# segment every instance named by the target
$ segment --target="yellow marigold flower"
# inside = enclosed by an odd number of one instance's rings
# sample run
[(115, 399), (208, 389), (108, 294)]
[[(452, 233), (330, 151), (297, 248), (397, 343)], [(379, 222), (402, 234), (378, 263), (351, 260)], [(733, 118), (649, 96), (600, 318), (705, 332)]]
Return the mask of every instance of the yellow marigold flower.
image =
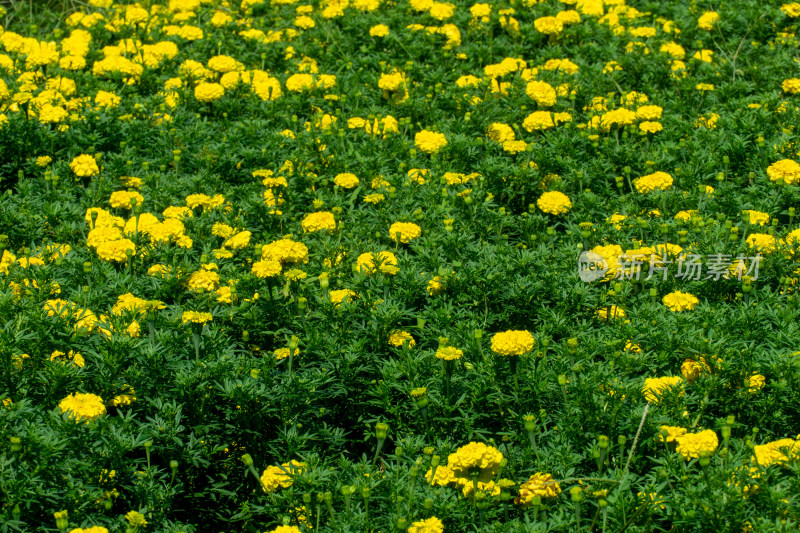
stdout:
[(715, 88), (713, 84), (703, 83), (701, 83), (696, 85), (696, 90), (701, 91), (714, 91)]
[(359, 184), (359, 180), (357, 176), (351, 173), (340, 173), (335, 176), (334, 181), (335, 185), (339, 186), (345, 189), (351, 189), (355, 187)]
[(447, 145), (447, 140), (444, 134), (434, 132), (427, 130), (423, 130), (415, 134), (415, 145), (418, 149), (427, 154), (433, 154), (438, 152), (442, 148)]
[(757, 373), (751, 373), (746, 379), (746, 384), (748, 392), (754, 393), (763, 388), (766, 380), (765, 376)]
[(293, 268), (283, 273), (285, 278), (290, 281), (298, 281), (307, 278), (307, 273), (301, 269)]
[(619, 108), (605, 113), (600, 117), (599, 122), (600, 127), (605, 131), (610, 130), (613, 126), (620, 127), (627, 126), (633, 124), (637, 118), (636, 113), (626, 108)]
[(414, 522), (411, 525), (408, 529), (408, 533), (444, 533), (444, 527), (442, 521), (436, 517), (433, 516), (425, 520)]
[(520, 153), (526, 151), (528, 144), (520, 139), (515, 141), (505, 141), (502, 145), (504, 151), (509, 153), (514, 154)]
[(209, 313), (202, 312), (188, 311), (184, 311), (182, 314), (182, 323), (189, 323), (204, 324), (213, 320), (213, 316)]
[(720, 17), (718, 13), (713, 11), (705, 11), (698, 19), (698, 28), (709, 31), (714, 28), (714, 24), (718, 21)]
[(336, 222), (333, 213), (324, 211), (326, 212), (317, 212), (309, 214), (304, 218), (301, 224), (305, 233), (325, 230), (328, 231), (334, 231), (336, 228)]
[(566, 11), (561, 11), (556, 14), (556, 18), (561, 21), (563, 25), (577, 24), (581, 22), (581, 18), (579, 13), (575, 10), (564, 10)]
[(698, 298), (692, 294), (679, 291), (675, 291), (664, 296), (662, 300), (663, 304), (668, 307), (672, 311), (678, 311), (693, 310), (699, 302)]
[(704, 359), (697, 361), (690, 359), (685, 359), (685, 360), (681, 367), (681, 374), (688, 383), (692, 383), (703, 374), (710, 371), (710, 368)]
[(456, 86), (461, 88), (480, 85), (482, 79), (472, 75), (466, 75), (459, 77), (456, 81)]
[(771, 181), (783, 180), (783, 182), (792, 185), (796, 185), (800, 180), (800, 164), (793, 160), (789, 159), (784, 159), (772, 164), (767, 168), (767, 174)]
[(377, 204), (385, 200), (385, 196), (380, 193), (371, 193), (364, 196), (364, 202), (373, 204)]
[(528, 132), (543, 131), (554, 127), (553, 114), (549, 111), (535, 111), (527, 116), (524, 120), (522, 125)]
[(53, 159), (49, 156), (40, 156), (36, 158), (36, 165), (40, 167), (44, 167), (51, 163)]
[(419, 225), (413, 223), (395, 222), (389, 227), (389, 236), (392, 241), (397, 242), (399, 234), (400, 242), (407, 243), (421, 235), (421, 229)]
[(69, 414), (69, 417), (79, 421), (84, 420), (88, 421), (101, 415), (106, 413), (105, 405), (101, 397), (90, 393), (73, 393), (62, 400), (58, 406), (62, 412)]
[(90, 177), (99, 174), (100, 171), (95, 158), (90, 155), (82, 154), (75, 157), (70, 164), (70, 167), (74, 174), (79, 177)]
[(81, 368), (85, 366), (85, 360), (81, 354), (72, 350), (65, 354), (64, 352), (57, 350), (52, 352), (50, 357), (50, 361), (55, 361), (57, 360), (63, 363), (72, 362), (77, 366)]
[(243, 70), (243, 65), (234, 58), (226, 55), (218, 55), (209, 59), (207, 63), (209, 69), (219, 73), (226, 73), (241, 70)]
[(557, 17), (549, 16), (541, 17), (534, 20), (534, 27), (539, 32), (546, 35), (556, 35), (562, 32), (563, 28), (563, 23)]
[(791, 3), (783, 4), (780, 9), (786, 15), (791, 18), (796, 18), (800, 17), (800, 2), (793, 2)]
[(314, 88), (314, 79), (312, 75), (307, 73), (298, 73), (290, 76), (286, 81), (286, 89), (293, 92), (302, 92), (310, 90)]
[(649, 133), (655, 133), (659, 132), (663, 130), (663, 126), (660, 122), (654, 121), (645, 121), (639, 124), (639, 128), (641, 132), (646, 134)]
[(390, 345), (397, 347), (401, 347), (405, 342), (410, 347), (415, 346), (416, 342), (409, 332), (401, 330), (394, 330), (390, 333), (388, 341)]
[(265, 533), (301, 533), (301, 530), (297, 526), (281, 525), (272, 530)]
[(786, 463), (791, 458), (797, 458), (800, 454), (800, 442), (793, 439), (786, 438), (760, 445), (753, 446), (754, 460), (760, 465), (765, 468), (777, 464)]
[(540, 106), (545, 107), (550, 107), (556, 104), (557, 97), (556, 90), (547, 82), (533, 80), (535, 81), (529, 81), (526, 86), (526, 94)]
[(452, 470), (446, 466), (442, 465), (437, 468), (435, 472), (432, 472), (432, 469), (429, 469), (425, 476), (429, 484), (440, 486), (446, 486), (454, 482), (454, 475)]
[(659, 171), (651, 174), (640, 177), (634, 180), (634, 187), (641, 193), (648, 193), (654, 190), (661, 190), (661, 191), (669, 189), (673, 183), (673, 178), (669, 173)]
[(110, 202), (111, 207), (118, 208), (131, 209), (134, 205), (139, 206), (143, 205), (144, 200), (143, 196), (138, 192), (116, 191), (111, 194), (109, 202)]
[(349, 302), (358, 295), (354, 291), (349, 289), (341, 289), (339, 290), (334, 290), (330, 291), (330, 297), (333, 304), (337, 306), (343, 302)]
[(177, 219), (192, 218), (193, 214), (190, 208), (183, 206), (180, 207), (176, 206), (170, 206), (165, 209), (162, 213), (165, 219)]
[(94, 101), (97, 106), (108, 108), (114, 108), (118, 106), (122, 99), (114, 93), (100, 90), (96, 95)]
[(212, 227), (211, 231), (212, 235), (224, 238), (228, 238), (234, 234), (236, 230), (231, 226), (227, 224), (220, 222), (215, 222)]
[(642, 389), (642, 393), (647, 401), (656, 404), (660, 401), (661, 396), (671, 390), (676, 389), (681, 389), (681, 394), (683, 393), (682, 388), (684, 382), (682, 378), (678, 376), (663, 376), (665, 377), (653, 378), (647, 378)]
[(447, 360), (445, 361), (455, 360), (459, 359), (463, 357), (463, 351), (454, 347), (450, 346), (446, 346), (442, 347), (439, 347), (435, 355), (438, 359)]
[(510, 356), (516, 355), (518, 356), (526, 354), (532, 350), (535, 342), (534, 338), (530, 332), (526, 330), (510, 330), (493, 335), (491, 342), (491, 348), (493, 352), (499, 355)]
[(145, 518), (143, 514), (133, 510), (126, 513), (125, 518), (129, 523), (133, 527), (144, 527), (148, 525), (148, 523)]
[[(274, 357), (275, 355), (276, 360), (281, 360), (289, 357), (290, 353), (290, 348), (286, 347), (282, 347), (277, 349), (273, 351)], [(300, 352), (296, 347), (292, 353), (292, 357), (298, 356)]]
[(558, 191), (550, 191), (542, 194), (537, 201), (537, 205), (542, 212), (553, 215), (559, 215), (567, 213), (571, 209), (572, 205), (571, 201), (567, 195)]
[(100, 243), (96, 248), (96, 252), (100, 258), (106, 261), (121, 262), (127, 261), (129, 251), (132, 257), (136, 252), (136, 246), (130, 239), (119, 239), (117, 240), (111, 240)]
[(225, 241), (223, 246), (230, 249), (239, 250), (246, 248), (249, 244), (252, 235), (250, 231), (241, 231), (231, 236)]
[(703, 62), (710, 63), (713, 61), (713, 56), (714, 52), (712, 50), (705, 49), (697, 51), (692, 58)]
[(694, 126), (698, 128), (703, 127), (710, 129), (716, 129), (717, 123), (720, 116), (715, 113), (710, 113), (708, 117), (704, 116), (700, 116), (694, 123)]
[(198, 101), (205, 102), (212, 102), (222, 97), (225, 91), (223, 86), (217, 83), (202, 82), (195, 87), (194, 92), (195, 97)]
[(61, 122), (69, 116), (69, 114), (65, 109), (60, 106), (56, 106), (46, 103), (39, 109), (39, 121), (44, 124), (53, 124)]
[(440, 294), (446, 290), (446, 279), (441, 276), (436, 275), (428, 283), (426, 290), (430, 296), (434, 296)]
[(253, 263), (251, 270), (253, 274), (260, 278), (265, 278), (277, 276), (281, 273), (282, 267), (280, 261), (268, 260), (264, 260)]
[(293, 483), (294, 477), (303, 473), (307, 468), (307, 464), (294, 460), (292, 460), (280, 466), (268, 466), (263, 472), (261, 477), (262, 487), (265, 492), (272, 492), (290, 487)]
[(224, 195), (218, 194), (214, 195), (213, 197), (205, 194), (193, 194), (186, 197), (186, 201), (187, 205), (190, 209), (194, 209), (195, 207), (202, 206), (204, 211), (221, 206), (225, 201)]
[(290, 238), (286, 237), (262, 247), (262, 260), (273, 260), (278, 261), (283, 264), (286, 263), (308, 263), (308, 248), (302, 243), (294, 241)]
[(793, 78), (791, 79), (787, 79), (783, 81), (781, 86), (783, 91), (789, 94), (800, 94), (800, 78)]
[(502, 123), (492, 123), (487, 129), (487, 137), (494, 141), (502, 144), (507, 141), (511, 141), (515, 140), (515, 134), (513, 130), (509, 125)]
[(104, 227), (96, 227), (90, 231), (87, 237), (87, 246), (94, 248), (105, 242), (111, 241), (115, 241), (122, 238), (122, 233), (117, 227)]
[(753, 233), (747, 237), (746, 242), (750, 248), (754, 248), (760, 252), (768, 253), (773, 251), (777, 248), (778, 240), (772, 235), (760, 233)]
[[(611, 306), (598, 309), (595, 312), (595, 316), (601, 320), (608, 321), (612, 319), (619, 320), (623, 320), (626, 316), (625, 310), (615, 305), (611, 305)], [(611, 271), (611, 264), (609, 261), (609, 274)], [(606, 259), (602, 254), (598, 254)], [(622, 251), (620, 247), (620, 256)], [(616, 265), (614, 268), (616, 272)], [(596, 250), (599, 247), (595, 247)], [(617, 245), (610, 245), (613, 246)]]
[(478, 471), (478, 480), (485, 483), (492, 480), (499, 470), (499, 465), (503, 458), (502, 453), (495, 448), (482, 443), (474, 442), (461, 447), (455, 453), (448, 455), (448, 466), (453, 472), (454, 477), (470, 483), (472, 482), (471, 473)]
[(367, 274), (371, 274), (377, 271), (390, 275), (394, 275), (398, 272), (397, 259), (393, 253), (386, 251), (382, 251), (375, 254), (369, 252), (359, 255), (356, 262), (357, 270)]
[(756, 224), (762, 226), (770, 222), (770, 218), (769, 214), (763, 212), (752, 210), (744, 210), (743, 213), (746, 217), (747, 216), (750, 224)]
[(662, 107), (654, 105), (645, 105), (637, 108), (636, 112), (637, 118), (644, 120), (650, 120), (648, 121), (658, 120), (662, 117), (663, 109)]
[(682, 455), (685, 459), (696, 458), (713, 454), (720, 443), (716, 434), (713, 430), (705, 430), (697, 433), (686, 433), (675, 438), (677, 445), (676, 451)]
[(406, 75), (403, 73), (396, 70), (390, 73), (385, 73), (380, 76), (378, 83), (378, 87), (383, 90), (392, 92), (401, 90), (405, 87), (406, 81)]
[(389, 33), (389, 27), (383, 24), (378, 24), (371, 27), (369, 31), (369, 35), (373, 37), (386, 37)]
[(452, 17), (454, 13), (455, 9), (455, 5), (450, 3), (446, 3), (434, 1), (428, 12), (434, 18), (441, 21), (446, 20)]
[(526, 482), (519, 486), (519, 494), (515, 499), (515, 504), (525, 507), (532, 505), (534, 497), (538, 496), (543, 499), (550, 499), (555, 498), (562, 492), (559, 483), (554, 481), (552, 475), (548, 473), (541, 473), (537, 472), (531, 476)]
[(660, 431), (656, 438), (659, 442), (666, 443), (671, 443), (676, 442), (677, 438), (686, 434), (687, 433), (687, 429), (681, 427), (671, 426), (665, 426), (660, 426)]
[(186, 282), (190, 290), (203, 291), (213, 291), (219, 288), (220, 275), (210, 268), (201, 268), (201, 269), (191, 274)]

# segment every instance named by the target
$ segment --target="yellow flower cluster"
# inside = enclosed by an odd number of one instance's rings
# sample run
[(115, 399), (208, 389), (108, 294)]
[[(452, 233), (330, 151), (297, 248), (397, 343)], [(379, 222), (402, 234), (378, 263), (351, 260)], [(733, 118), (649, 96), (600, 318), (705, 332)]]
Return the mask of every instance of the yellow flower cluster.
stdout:
[(182, 322), (187, 323), (204, 324), (209, 322), (213, 320), (213, 316), (209, 313), (202, 312), (188, 311), (184, 311), (182, 314)]
[(381, 251), (376, 254), (369, 252), (359, 255), (356, 262), (356, 267), (358, 271), (369, 275), (378, 272), (390, 275), (394, 275), (398, 273), (397, 259), (393, 253), (386, 251)]
[(358, 177), (351, 173), (341, 173), (335, 176), (334, 180), (334, 184), (345, 189), (351, 189), (355, 187), (360, 183)]
[(491, 348), (494, 353), (505, 356), (518, 356), (526, 354), (532, 350), (535, 342), (533, 335), (528, 330), (509, 330), (493, 335), (491, 342)]
[(785, 463), (800, 456), (800, 441), (792, 439), (786, 438), (759, 445), (753, 446), (754, 459), (758, 464), (765, 468), (773, 465)]
[(662, 396), (674, 390), (679, 390), (681, 395), (683, 392), (682, 387), (684, 382), (682, 378), (678, 376), (666, 376), (657, 378), (647, 378), (642, 389), (642, 394), (647, 401), (655, 404), (659, 403)]
[(319, 231), (334, 231), (336, 227), (336, 222), (333, 213), (325, 211), (323, 212), (317, 212), (309, 214), (305, 217), (301, 223), (304, 232), (309, 233)]
[(414, 522), (412, 524), (408, 529), (408, 533), (444, 533), (444, 527), (442, 521), (436, 517), (433, 516), (425, 520)]
[(262, 247), (262, 260), (271, 260), (280, 262), (281, 264), (292, 263), (308, 263), (308, 250), (307, 246), (300, 242), (294, 241), (289, 237), (285, 237)]
[(82, 154), (75, 157), (70, 164), (70, 167), (74, 174), (79, 177), (90, 177), (99, 174), (100, 171), (95, 158), (90, 155)]
[(268, 466), (261, 475), (261, 479), (262, 487), (265, 492), (273, 492), (290, 487), (293, 483), (295, 477), (304, 473), (308, 464), (294, 460), (284, 463), (280, 466)]
[(668, 173), (659, 171), (648, 175), (642, 176), (634, 180), (633, 184), (637, 191), (641, 193), (648, 193), (655, 190), (663, 191), (669, 189), (673, 183), (673, 177)]
[(427, 154), (435, 154), (442, 148), (447, 145), (447, 140), (444, 134), (434, 132), (426, 130), (423, 130), (415, 134), (415, 145), (418, 149)]
[(543, 499), (549, 499), (556, 498), (562, 491), (559, 483), (554, 480), (551, 474), (537, 472), (519, 487), (519, 494), (515, 499), (515, 503), (524, 507), (528, 507), (532, 505), (534, 497), (539, 497)]
[(421, 229), (419, 225), (413, 223), (399, 222), (394, 222), (389, 229), (389, 235), (392, 241), (397, 242), (399, 237), (400, 242), (407, 243), (421, 235)]
[(542, 194), (537, 201), (537, 205), (541, 211), (548, 214), (555, 215), (559, 215), (567, 213), (572, 208), (572, 203), (568, 196), (561, 192), (557, 191), (550, 191)]
[(396, 347), (400, 347), (406, 344), (410, 347), (415, 346), (416, 342), (410, 333), (402, 330), (393, 330), (390, 334), (388, 339), (389, 344)]
[(784, 159), (772, 164), (767, 168), (767, 174), (771, 181), (783, 180), (784, 183), (791, 185), (797, 185), (800, 181), (800, 164), (793, 160), (789, 159)]
[(681, 311), (692, 310), (699, 302), (698, 298), (692, 294), (679, 291), (675, 291), (664, 296), (662, 300), (663, 304), (668, 307), (672, 311)]
[(86, 420), (87, 422), (101, 415), (106, 413), (106, 407), (101, 397), (94, 394), (86, 393), (74, 393), (62, 399), (58, 406), (63, 413), (68, 413), (70, 417), (78, 421)]
[(449, 361), (460, 359), (463, 357), (463, 351), (457, 348), (450, 346), (440, 346), (437, 350), (435, 354), (437, 358), (442, 360)]
[(677, 444), (676, 451), (682, 455), (685, 459), (697, 458), (713, 454), (719, 445), (719, 441), (716, 433), (712, 430), (704, 430), (697, 433), (686, 433), (675, 436), (674, 440)]

